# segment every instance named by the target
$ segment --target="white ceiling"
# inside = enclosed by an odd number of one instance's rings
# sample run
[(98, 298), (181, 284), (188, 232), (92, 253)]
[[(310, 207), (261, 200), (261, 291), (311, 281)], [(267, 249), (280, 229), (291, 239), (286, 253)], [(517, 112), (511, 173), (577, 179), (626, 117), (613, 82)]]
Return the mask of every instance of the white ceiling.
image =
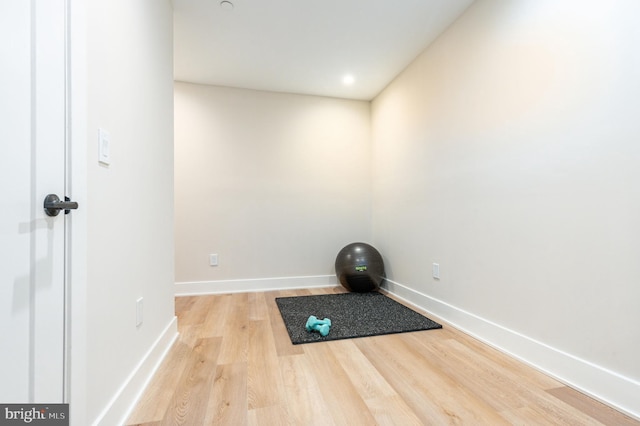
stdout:
[[(234, 6), (231, 11), (221, 7), (220, 0), (174, 0), (174, 79), (181, 81), (224, 86), (365, 100), (371, 100), (471, 4), (474, 0), (230, 0)], [(352, 74), (356, 82), (349, 86), (343, 84), (343, 76)]]

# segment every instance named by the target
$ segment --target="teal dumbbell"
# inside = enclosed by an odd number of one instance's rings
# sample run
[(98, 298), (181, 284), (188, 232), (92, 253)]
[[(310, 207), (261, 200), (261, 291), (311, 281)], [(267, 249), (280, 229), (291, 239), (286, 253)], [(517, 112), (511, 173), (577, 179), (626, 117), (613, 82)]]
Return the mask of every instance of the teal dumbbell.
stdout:
[(327, 336), (329, 334), (331, 325), (331, 320), (327, 318), (321, 320), (316, 317), (312, 315), (308, 319), (305, 327), (308, 332), (315, 331), (319, 332), (323, 337)]

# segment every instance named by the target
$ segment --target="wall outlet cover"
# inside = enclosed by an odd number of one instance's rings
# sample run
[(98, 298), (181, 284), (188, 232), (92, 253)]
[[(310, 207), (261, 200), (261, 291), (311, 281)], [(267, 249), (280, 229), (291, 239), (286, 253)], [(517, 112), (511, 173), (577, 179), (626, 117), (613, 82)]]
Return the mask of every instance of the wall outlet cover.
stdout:
[(110, 134), (104, 129), (100, 128), (98, 129), (99, 143), (99, 163), (106, 165), (110, 165)]
[(432, 270), (432, 275), (434, 279), (440, 279), (439, 263), (433, 263)]
[(136, 300), (136, 327), (139, 327), (143, 322), (143, 299), (142, 297)]

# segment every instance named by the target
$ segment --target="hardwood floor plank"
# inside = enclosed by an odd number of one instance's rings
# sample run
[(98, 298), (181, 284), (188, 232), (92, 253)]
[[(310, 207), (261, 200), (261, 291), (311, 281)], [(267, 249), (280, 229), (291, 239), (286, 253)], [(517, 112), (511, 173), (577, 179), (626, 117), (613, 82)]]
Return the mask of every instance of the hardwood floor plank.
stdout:
[(196, 301), (198, 297), (196, 296), (183, 296), (179, 297), (175, 297), (175, 309), (177, 314), (182, 314), (189, 311), (191, 307)]
[[(498, 350), (462, 332), (449, 327), (457, 336), (456, 339), (464, 342), (465, 346), (471, 351), (490, 359), (507, 369), (511, 369), (515, 371), (521, 370), (524, 364), (515, 358), (506, 356)], [(555, 379), (538, 371), (533, 368), (526, 368), (526, 380), (533, 386), (543, 389), (556, 388), (560, 383)]]
[(213, 374), (216, 368), (216, 363), (221, 344), (221, 338), (212, 338), (210, 339), (201, 339), (196, 345), (192, 352), (190, 368), (186, 369), (179, 383), (176, 387), (173, 397), (165, 414), (162, 424), (169, 425), (190, 425), (197, 424), (205, 418), (214, 375)]
[(311, 293), (309, 289), (287, 289), (283, 290), (280, 290), (276, 293), (278, 293), (278, 297), (289, 297), (304, 296), (311, 295)]
[(551, 417), (546, 417), (537, 411), (528, 406), (501, 412), (502, 416), (513, 425), (521, 425), (526, 426), (530, 425), (541, 426), (564, 426), (558, 420)]
[(348, 291), (347, 290), (340, 286), (336, 286), (338, 287), (318, 287), (307, 289), (308, 293), (311, 295), (334, 294), (344, 293)]
[(395, 394), (391, 396), (382, 396), (375, 398), (368, 398), (365, 401), (376, 421), (376, 424), (382, 426), (394, 426), (398, 425), (409, 426), (419, 426), (424, 424), (407, 404), (401, 396)]
[(318, 397), (323, 399), (330, 408), (329, 413), (336, 425), (375, 425), (375, 420), (361, 396), (358, 389), (352, 383), (333, 352), (332, 342), (307, 344), (305, 350), (305, 355), (313, 369), (314, 376), (320, 391)]
[(361, 352), (355, 344), (353, 339), (347, 339), (331, 342), (331, 350), (338, 360), (352, 383), (358, 388), (360, 394), (363, 399), (370, 399), (382, 397), (391, 397), (397, 395), (395, 391), (370, 362), (366, 356)]
[(189, 314), (180, 318), (182, 325), (198, 325), (203, 323), (210, 309), (211, 303), (215, 298), (215, 296), (204, 295), (206, 296), (202, 296), (192, 297), (194, 303), (190, 303), (188, 312)]
[(466, 389), (441, 371), (413, 347), (402, 340), (400, 335), (379, 336), (371, 338), (357, 339), (358, 346), (371, 362), (407, 403), (421, 420), (427, 424), (431, 422), (447, 424), (453, 423), (474, 424), (487, 424), (496, 425), (508, 423), (489, 406)]
[(249, 340), (250, 342), (248, 354), (248, 407), (250, 410), (279, 404), (282, 399), (283, 391), (282, 393), (283, 384), (279, 369), (279, 364), (272, 332), (268, 320), (249, 321)]
[[(509, 419), (512, 423), (531, 424), (546, 424), (568, 426), (602, 426), (601, 423), (583, 413), (579, 413), (570, 409), (568, 410), (560, 404), (555, 403), (548, 401), (543, 401), (544, 406), (534, 402), (527, 406), (516, 411), (508, 411), (501, 413), (505, 418)], [(513, 415), (517, 412), (517, 416)]]
[(266, 300), (264, 293), (248, 293), (249, 315), (248, 319), (257, 321), (262, 320), (268, 320), (268, 308)]
[(202, 337), (202, 325), (183, 325), (178, 327), (178, 329), (180, 336), (180, 342), (193, 349)]
[(248, 413), (248, 426), (255, 426), (294, 425), (289, 421), (286, 407), (279, 405), (272, 405), (272, 406), (250, 409)]
[(510, 411), (527, 406), (532, 403), (536, 405), (538, 412), (546, 417), (552, 412), (552, 417), (563, 419), (563, 423), (568, 424), (572, 421), (584, 424), (592, 424), (593, 419), (580, 412), (573, 409), (557, 399), (551, 397), (542, 389), (532, 386), (527, 377), (538, 372), (521, 364), (516, 372), (505, 369), (498, 364), (472, 351), (464, 344), (454, 339), (441, 340), (425, 343), (425, 338), (428, 333), (408, 333), (400, 337), (421, 349), (437, 367), (441, 371), (454, 379), (477, 397), (485, 402), (498, 412)]
[(162, 421), (168, 409), (180, 379), (192, 356), (192, 347), (178, 340), (173, 346), (144, 393), (133, 412), (130, 416), (128, 424), (137, 424)]
[(638, 422), (606, 405), (587, 397), (578, 391), (566, 386), (562, 386), (557, 388), (547, 390), (548, 393), (595, 419), (605, 425), (618, 426), (637, 425)]
[(212, 392), (208, 400), (209, 404), (207, 415), (201, 418), (202, 425), (236, 425), (240, 426), (248, 424), (247, 395), (247, 364), (243, 362), (219, 365), (216, 369)]
[(464, 386), (499, 412), (524, 407), (529, 393), (526, 382), (519, 380), (520, 376), (506, 369), (486, 358), (477, 354), (471, 355), (465, 351), (465, 346), (453, 339), (442, 339), (434, 334), (426, 332), (427, 333), (407, 333), (400, 337), (410, 344), (420, 348), (419, 350), (429, 358), (435, 367)]
[(219, 359), (219, 364), (229, 364), (243, 362), (247, 362), (248, 342), (248, 307), (247, 305), (248, 297), (247, 293), (240, 293), (236, 294), (232, 294), (230, 306), (224, 322), (223, 338), (221, 351)]
[(283, 356), (300, 354), (304, 353), (302, 346), (292, 344), (279, 310), (275, 301), (275, 297), (284, 297), (280, 291), (267, 293), (266, 300), (268, 310), (268, 314), (278, 356)]
[[(192, 297), (186, 296), (183, 297), (175, 298), (176, 302), (176, 315), (178, 324), (182, 323), (185, 317), (189, 314), (190, 310), (190, 304), (196, 303), (195, 302)], [(181, 308), (178, 311), (177, 307), (179, 303)]]
[(324, 426), (331, 426), (335, 424), (330, 413), (329, 407), (321, 396), (321, 391), (315, 378), (316, 372), (313, 365), (309, 363), (306, 356), (302, 355), (279, 356), (279, 368), (283, 379), (285, 399), (288, 411), (290, 424), (297, 425)]
[(223, 295), (217, 295), (210, 299), (210, 305), (207, 311), (206, 316), (202, 324), (201, 333), (201, 337), (221, 337), (225, 335), (225, 327), (227, 324), (227, 319), (235, 301), (233, 297), (229, 294), (225, 294)]

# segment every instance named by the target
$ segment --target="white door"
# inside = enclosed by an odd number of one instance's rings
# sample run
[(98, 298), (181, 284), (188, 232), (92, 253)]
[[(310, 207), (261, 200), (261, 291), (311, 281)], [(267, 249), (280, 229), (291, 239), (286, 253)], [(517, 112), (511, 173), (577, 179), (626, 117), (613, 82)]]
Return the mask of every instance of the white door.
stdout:
[(66, 0), (0, 0), (0, 176), (0, 330), (0, 400), (4, 403), (64, 403), (65, 347), (65, 224), (70, 218), (63, 212), (54, 218), (45, 214), (43, 204), (46, 194), (53, 193), (65, 198), (66, 97), (67, 89), (66, 64)]

